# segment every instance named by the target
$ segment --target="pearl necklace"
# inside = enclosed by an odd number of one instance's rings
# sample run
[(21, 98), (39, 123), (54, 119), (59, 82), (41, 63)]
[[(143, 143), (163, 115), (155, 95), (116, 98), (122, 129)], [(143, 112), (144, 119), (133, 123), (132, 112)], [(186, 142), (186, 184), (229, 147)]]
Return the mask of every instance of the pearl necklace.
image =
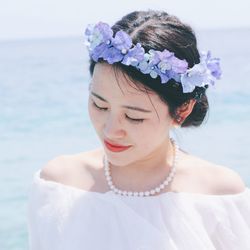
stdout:
[(179, 148), (173, 138), (170, 138), (174, 148), (174, 158), (172, 166), (170, 171), (166, 179), (157, 187), (151, 190), (143, 192), (137, 192), (127, 191), (125, 190), (123, 191), (115, 187), (112, 181), (112, 177), (111, 176), (109, 163), (107, 159), (106, 155), (104, 155), (103, 162), (104, 162), (104, 166), (105, 176), (109, 186), (111, 190), (115, 192), (117, 194), (128, 196), (148, 196), (153, 195), (156, 193), (158, 193), (168, 185), (173, 179), (174, 175), (176, 171), (176, 161), (178, 158), (178, 150)]

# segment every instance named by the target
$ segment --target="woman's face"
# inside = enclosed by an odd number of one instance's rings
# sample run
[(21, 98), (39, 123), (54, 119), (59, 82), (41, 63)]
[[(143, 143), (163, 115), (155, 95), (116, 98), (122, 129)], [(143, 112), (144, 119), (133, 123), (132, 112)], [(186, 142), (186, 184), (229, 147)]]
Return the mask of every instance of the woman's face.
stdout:
[[(166, 104), (162, 102), (156, 94), (151, 92), (148, 94), (139, 90), (132, 82), (128, 84), (128, 79), (124, 77), (119, 70), (116, 75), (112, 66), (106, 63), (96, 63), (94, 70), (92, 80), (89, 87), (89, 92), (88, 109), (91, 121), (101, 141), (109, 161), (113, 164), (118, 166), (127, 165), (131, 163), (145, 159), (150, 155), (154, 155), (161, 146), (169, 136), (169, 131), (172, 126), (173, 119), (169, 115), (168, 108)], [(115, 144), (124, 145), (131, 145), (130, 149), (120, 152), (112, 152), (106, 147), (104, 141), (105, 139), (111, 141)], [(135, 107), (141, 110), (136, 110), (131, 107)], [(119, 86), (117, 82), (118, 78)], [(154, 106), (157, 112), (154, 110)]]

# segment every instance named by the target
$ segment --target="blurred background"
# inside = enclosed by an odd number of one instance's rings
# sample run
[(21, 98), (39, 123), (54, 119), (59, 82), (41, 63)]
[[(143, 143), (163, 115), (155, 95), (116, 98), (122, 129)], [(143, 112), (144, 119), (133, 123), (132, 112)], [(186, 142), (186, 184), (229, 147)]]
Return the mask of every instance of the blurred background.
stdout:
[(0, 250), (17, 250), (28, 249), (27, 216), (27, 206), (29, 190), (34, 173), (50, 159), (62, 154), (71, 154), (93, 149), (101, 145), (91, 125), (87, 110), (87, 99), (89, 78), (87, 50), (84, 45), (83, 33), (87, 24), (102, 21), (112, 24), (124, 15), (132, 11), (152, 9), (164, 10), (192, 26), (196, 33), (199, 50), (211, 50), (212, 56), (221, 58), (221, 64), (223, 73), (222, 80), (216, 82), (216, 87), (208, 90), (210, 110), (206, 120), (200, 128), (177, 129), (173, 134), (182, 149), (200, 157), (231, 168), (239, 173), (248, 186), (250, 185), (250, 152), (249, 148), (250, 138), (250, 82), (249, 78), (250, 68), (250, 17), (249, 13), (250, 2), (241, 0), (236, 2), (220, 1), (170, 1), (166, 0), (150, 1), (116, 1), (110, 0), (102, 1), (92, 0), (88, 2), (77, 0), (68, 1), (30, 0), (1, 2), (0, 15)]

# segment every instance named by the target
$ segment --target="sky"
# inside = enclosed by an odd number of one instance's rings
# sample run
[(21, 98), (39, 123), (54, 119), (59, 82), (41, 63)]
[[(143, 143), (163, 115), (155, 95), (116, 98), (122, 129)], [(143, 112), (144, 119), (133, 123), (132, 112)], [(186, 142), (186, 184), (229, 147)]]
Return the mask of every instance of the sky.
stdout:
[(88, 23), (95, 23), (99, 21), (107, 22), (112, 24), (123, 16), (132, 11), (137, 10), (146, 10), (150, 9), (163, 10), (178, 17), (184, 22), (188, 23), (195, 29), (220, 29), (243, 28), (250, 28), (250, 0), (244, 0), (233, 1), (223, 0), (209, 0), (205, 1), (197, 0), (153, 0), (127, 0), (123, 1), (115, 0), (91, 0), (87, 1), (81, 0), (14, 0), (7, 0), (9, 1), (0, 0), (1, 7), (0, 10), (0, 40), (8, 40), (53, 37), (78, 36), (82, 36), (83, 31)]

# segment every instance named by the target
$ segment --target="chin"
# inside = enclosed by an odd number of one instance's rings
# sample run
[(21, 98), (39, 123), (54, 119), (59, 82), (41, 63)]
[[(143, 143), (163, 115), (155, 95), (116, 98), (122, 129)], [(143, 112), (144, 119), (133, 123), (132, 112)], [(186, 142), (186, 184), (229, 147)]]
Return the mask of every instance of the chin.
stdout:
[(105, 153), (107, 157), (107, 159), (111, 164), (116, 166), (120, 166), (120, 167), (128, 165), (131, 161), (132, 160), (127, 160), (132, 158), (127, 156), (129, 155), (124, 154), (111, 152), (107, 150), (104, 150)]

